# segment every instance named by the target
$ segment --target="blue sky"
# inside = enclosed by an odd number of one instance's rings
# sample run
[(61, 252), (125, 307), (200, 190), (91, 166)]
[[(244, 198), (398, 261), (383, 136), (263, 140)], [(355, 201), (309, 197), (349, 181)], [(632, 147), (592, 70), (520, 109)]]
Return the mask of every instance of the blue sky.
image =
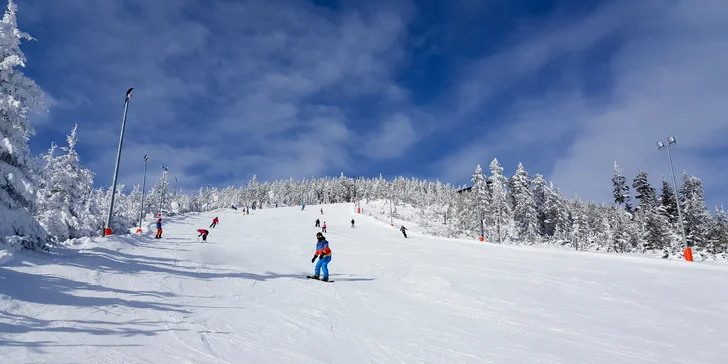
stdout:
[(79, 123), (79, 150), (84, 164), (96, 172), (99, 185), (110, 185), (126, 88), (136, 87), (129, 111), (120, 178), (126, 185), (140, 184), (144, 153), (150, 156), (150, 179), (157, 179), (164, 162), (183, 187), (241, 185), (254, 174), (264, 180), (330, 175), (379, 176), (403, 175), (466, 184), (478, 162), (485, 167), (496, 157), (512, 176), (519, 161), (533, 174), (542, 173), (567, 194), (604, 202), (610, 201), (612, 166), (616, 159), (630, 180), (643, 168), (657, 187), (662, 175), (670, 176), (666, 154), (656, 150), (655, 142), (673, 133), (679, 140), (673, 155), (677, 174), (686, 171), (703, 179), (709, 206), (728, 203), (728, 101), (728, 37), (728, 3), (722, 0), (690, 1), (536, 1), (492, 0), (414, 1), (200, 0), (18, 0), (20, 28), (38, 39), (23, 45), (29, 63), (25, 72), (47, 92), (49, 113), (34, 118), (37, 135), (30, 143), (36, 154), (45, 151), (52, 140), (62, 142), (74, 123)]

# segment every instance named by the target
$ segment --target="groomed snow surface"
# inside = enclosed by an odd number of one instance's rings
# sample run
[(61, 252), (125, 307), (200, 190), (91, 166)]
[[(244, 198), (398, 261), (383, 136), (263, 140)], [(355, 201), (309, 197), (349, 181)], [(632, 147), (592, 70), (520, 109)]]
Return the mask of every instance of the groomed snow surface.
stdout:
[[(353, 214), (352, 204), (254, 210), (250, 216), (231, 210), (166, 218), (163, 240), (154, 240), (152, 230), (142, 235), (92, 239), (52, 254), (20, 253), (0, 267), (0, 362), (5, 363), (391, 363), (725, 363), (728, 352), (728, 292), (725, 288), (728, 269), (722, 264), (680, 262), (533, 248), (514, 248), (476, 242), (425, 237), (411, 231), (408, 240), (393, 226), (367, 216)], [(304, 278), (312, 273), (316, 217), (327, 222), (333, 259), (330, 265), (332, 284)], [(215, 215), (220, 217), (220, 225), (211, 231), (208, 244), (196, 243), (196, 228), (207, 227)], [(352, 216), (358, 227), (349, 227)]]

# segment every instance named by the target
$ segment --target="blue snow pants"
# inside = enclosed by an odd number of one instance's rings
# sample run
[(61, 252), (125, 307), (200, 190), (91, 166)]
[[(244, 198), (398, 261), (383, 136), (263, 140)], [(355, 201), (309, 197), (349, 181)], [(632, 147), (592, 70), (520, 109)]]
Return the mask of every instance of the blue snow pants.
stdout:
[(314, 272), (316, 276), (319, 276), (320, 271), (323, 270), (323, 277), (328, 277), (329, 274), (328, 269), (328, 265), (331, 260), (331, 256), (327, 256), (322, 259), (319, 259), (316, 264), (315, 268), (315, 272)]

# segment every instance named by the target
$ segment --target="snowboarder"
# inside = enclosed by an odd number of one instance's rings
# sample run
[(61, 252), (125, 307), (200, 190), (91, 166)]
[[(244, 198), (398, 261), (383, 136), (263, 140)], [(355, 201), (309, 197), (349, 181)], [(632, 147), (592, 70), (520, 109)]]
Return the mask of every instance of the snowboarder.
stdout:
[(322, 232), (327, 232), (327, 228), (326, 223), (324, 220), (322, 227)]
[(408, 230), (403, 224), (400, 229), (400, 230), (403, 234), (406, 239), (407, 237), (406, 230)]
[(316, 219), (315, 223), (315, 227), (320, 227), (320, 220), (318, 219)]
[(208, 227), (213, 228), (217, 227), (216, 226), (219, 222), (219, 221), (218, 217), (215, 217), (212, 222), (212, 224)]
[(351, 227), (354, 228), (355, 226), (355, 221), (353, 218), (351, 221)]
[(157, 231), (155, 237), (157, 239), (161, 239), (162, 237), (162, 219), (160, 218), (157, 219), (156, 225)]
[(319, 279), (319, 274), (322, 269), (323, 273), (323, 278), (320, 279), (324, 281), (329, 281), (329, 277), (328, 264), (330, 263), (332, 254), (329, 244), (321, 232), (316, 234), (317, 240), (316, 251), (311, 261), (312, 263), (318, 258), (319, 259), (315, 267), (314, 275), (309, 278)]
[(198, 229), (197, 232), (201, 234), (197, 236), (199, 237), (197, 238), (202, 237), (202, 242), (206, 242), (206, 239), (209, 233), (209, 231), (205, 229)]

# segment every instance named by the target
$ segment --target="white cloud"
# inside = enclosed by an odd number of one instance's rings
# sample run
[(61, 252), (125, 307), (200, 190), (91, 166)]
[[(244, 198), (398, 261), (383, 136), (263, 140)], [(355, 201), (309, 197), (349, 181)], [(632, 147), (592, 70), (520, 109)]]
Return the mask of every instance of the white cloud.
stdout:
[[(673, 155), (677, 174), (684, 170), (704, 180), (708, 202), (725, 203), (728, 199), (728, 189), (723, 182), (728, 176), (728, 171), (715, 167), (726, 161), (726, 155), (708, 155), (707, 150), (728, 147), (728, 105), (725, 101), (728, 85), (721, 81), (728, 78), (728, 42), (722, 35), (728, 31), (728, 25), (720, 15), (728, 12), (728, 3), (710, 0), (699, 7), (688, 1), (667, 2), (652, 2), (636, 4), (611, 3), (582, 19), (565, 24), (554, 23), (545, 28), (530, 32), (510, 48), (476, 63), (461, 84), (462, 116), (476, 111), (494, 100), (495, 95), (529, 81), (546, 66), (559, 61), (569, 65), (544, 93), (520, 95), (519, 100), (509, 105), (507, 115), (494, 121), (508, 122), (508, 127), (491, 130), (459, 153), (440, 162), (446, 165), (455, 162), (454, 169), (465, 171), (467, 166), (456, 163), (475, 150), (482, 153), (477, 163), (485, 163), (494, 157), (533, 161), (545, 150), (553, 154), (552, 168), (538, 170), (530, 167), (531, 173), (543, 172), (567, 193), (578, 192), (582, 197), (607, 202), (611, 188), (612, 163), (616, 159), (631, 180), (641, 168), (648, 171), (652, 182), (657, 185), (662, 174), (669, 176), (666, 154), (656, 151), (655, 142), (673, 134), (679, 139)], [(604, 93), (584, 94), (584, 78), (590, 76), (578, 60), (608, 38), (619, 39), (621, 45), (614, 54), (605, 53), (609, 67), (598, 70), (609, 81)], [(468, 159), (467, 176), (475, 165)]]
[(418, 141), (419, 137), (413, 126), (412, 122), (406, 115), (398, 113), (392, 116), (378, 127), (377, 129), (361, 139), (359, 143), (361, 146), (364, 154), (372, 158), (379, 159), (386, 159), (396, 157), (402, 154), (402, 152)]
[[(116, 153), (123, 94), (129, 86), (137, 88), (129, 109), (123, 160), (127, 161), (127, 153), (147, 154), (186, 174), (185, 182), (192, 186), (203, 178), (187, 170), (197, 166), (199, 172), (209, 174), (230, 171), (222, 183), (240, 182), (255, 173), (262, 178), (288, 177), (292, 170), (299, 175), (319, 175), (346, 165), (355, 135), (352, 128), (361, 121), (347, 108), (356, 107), (357, 97), (380, 97), (387, 109), (372, 109), (373, 114), (391, 115), (391, 108), (410, 108), (407, 90), (393, 81), (402, 58), (409, 9), (401, 4), (373, 3), (366, 7), (347, 7), (339, 13), (302, 1), (226, 2), (207, 3), (198, 1), (153, 2), (137, 0), (121, 3), (110, 0), (87, 2), (70, 0), (62, 3), (29, 0), (33, 15), (28, 19), (56, 30), (54, 42), (40, 42), (54, 58), (53, 73), (65, 75), (47, 82), (63, 82), (70, 95), (87, 94), (93, 104), (68, 103), (79, 107), (73, 111), (84, 115), (79, 127), (92, 137), (84, 143), (97, 151), (89, 162), (104, 183), (109, 183), (112, 166), (106, 160)], [(215, 165), (216, 172), (199, 165), (206, 160)], [(136, 175), (122, 165), (122, 178)]]

